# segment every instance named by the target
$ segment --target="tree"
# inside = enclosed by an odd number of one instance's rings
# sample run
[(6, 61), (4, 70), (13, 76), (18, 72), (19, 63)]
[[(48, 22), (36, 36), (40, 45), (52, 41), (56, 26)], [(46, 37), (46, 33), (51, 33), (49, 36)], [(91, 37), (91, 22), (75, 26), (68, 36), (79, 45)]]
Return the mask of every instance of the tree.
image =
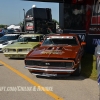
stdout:
[(2, 25), (1, 23), (0, 28), (5, 28), (6, 25)]
[(23, 26), (23, 22), (21, 22), (17, 25)]
[(55, 21), (57, 25), (58, 24), (59, 26), (59, 22), (57, 20), (53, 19), (52, 20), (54, 23)]
[(20, 21), (18, 25), (21, 27), (21, 31), (24, 32), (25, 32), (24, 25), (24, 21), (21, 22)]

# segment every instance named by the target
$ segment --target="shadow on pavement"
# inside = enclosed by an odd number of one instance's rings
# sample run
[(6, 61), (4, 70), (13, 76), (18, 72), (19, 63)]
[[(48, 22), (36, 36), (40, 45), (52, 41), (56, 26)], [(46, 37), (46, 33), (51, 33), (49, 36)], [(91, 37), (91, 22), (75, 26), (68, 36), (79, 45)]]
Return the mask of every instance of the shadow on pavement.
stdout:
[(82, 70), (81, 71), (81, 75), (85, 77), (89, 78), (92, 77), (90, 78), (95, 78), (96, 76), (96, 61), (94, 56), (92, 55), (94, 54), (85, 54), (82, 59), (81, 62)]
[(37, 76), (35, 77), (40, 78), (52, 80), (84, 80), (86, 78), (82, 76), (72, 76), (60, 77), (47, 77), (41, 76)]
[(9, 60), (24, 60), (24, 58), (9, 58)]

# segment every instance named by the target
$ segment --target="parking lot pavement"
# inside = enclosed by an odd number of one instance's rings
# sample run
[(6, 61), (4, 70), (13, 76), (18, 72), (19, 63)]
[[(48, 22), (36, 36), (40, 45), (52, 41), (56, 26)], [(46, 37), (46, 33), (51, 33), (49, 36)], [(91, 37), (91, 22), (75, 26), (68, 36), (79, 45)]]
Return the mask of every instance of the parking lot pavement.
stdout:
[[(0, 96), (1, 100), (19, 100), (17, 99), (26, 100), (42, 100), (40, 99), (47, 100), (82, 100), (99, 100), (99, 90), (97, 82), (87, 78), (81, 77), (83, 76), (78, 77), (74, 77), (70, 76), (65, 78), (53, 78), (37, 77), (31, 74), (30, 74), (28, 70), (24, 68), (24, 60), (22, 59), (9, 59), (5, 57), (4, 56), (1, 52), (0, 55), (0, 90)], [(50, 89), (51, 89), (49, 94), (43, 91), (40, 91), (38, 87), (38, 92), (37, 89), (36, 87), (38, 83), (39, 88), (40, 86), (47, 87)], [(34, 90), (30, 90), (30, 91), (26, 89), (26, 91), (24, 91), (26, 87), (27, 88), (29, 89), (29, 87), (33, 89)], [(12, 87), (14, 87), (16, 91), (11, 91)], [(4, 92), (4, 88), (6, 89)], [(8, 89), (9, 91), (7, 91), (7, 87)], [(9, 69), (12, 68), (13, 70)], [(34, 84), (30, 83), (33, 82)], [(18, 71), (18, 73), (15, 72)], [(30, 78), (31, 82), (29, 80)], [(21, 76), (26, 76), (24, 77)], [(10, 86), (10, 90), (9, 89)], [(35, 87), (36, 89), (34, 89)], [(18, 74), (19, 73), (21, 74)]]

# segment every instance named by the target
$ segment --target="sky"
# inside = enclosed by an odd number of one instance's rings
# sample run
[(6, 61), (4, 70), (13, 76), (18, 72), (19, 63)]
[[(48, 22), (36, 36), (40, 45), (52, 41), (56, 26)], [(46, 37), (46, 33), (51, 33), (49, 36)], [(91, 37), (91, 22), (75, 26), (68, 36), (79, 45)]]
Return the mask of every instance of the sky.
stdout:
[(41, 2), (29, 1), (15, 0), (0, 0), (0, 24), (6, 25), (17, 24), (18, 24), (23, 21), (24, 17), (24, 13), (23, 9), (25, 9), (25, 11), (27, 11), (32, 8), (32, 5), (36, 5), (37, 8), (51, 8), (52, 12), (52, 18), (57, 20), (58, 22), (59, 20), (59, 4), (57, 3)]

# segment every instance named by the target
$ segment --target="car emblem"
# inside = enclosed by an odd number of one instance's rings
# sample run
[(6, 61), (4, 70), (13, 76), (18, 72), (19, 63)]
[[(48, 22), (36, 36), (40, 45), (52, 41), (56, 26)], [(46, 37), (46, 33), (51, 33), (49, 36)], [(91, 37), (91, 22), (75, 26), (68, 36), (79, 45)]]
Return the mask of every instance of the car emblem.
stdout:
[(51, 64), (49, 63), (45, 63), (46, 66), (47, 64), (47, 66)]

